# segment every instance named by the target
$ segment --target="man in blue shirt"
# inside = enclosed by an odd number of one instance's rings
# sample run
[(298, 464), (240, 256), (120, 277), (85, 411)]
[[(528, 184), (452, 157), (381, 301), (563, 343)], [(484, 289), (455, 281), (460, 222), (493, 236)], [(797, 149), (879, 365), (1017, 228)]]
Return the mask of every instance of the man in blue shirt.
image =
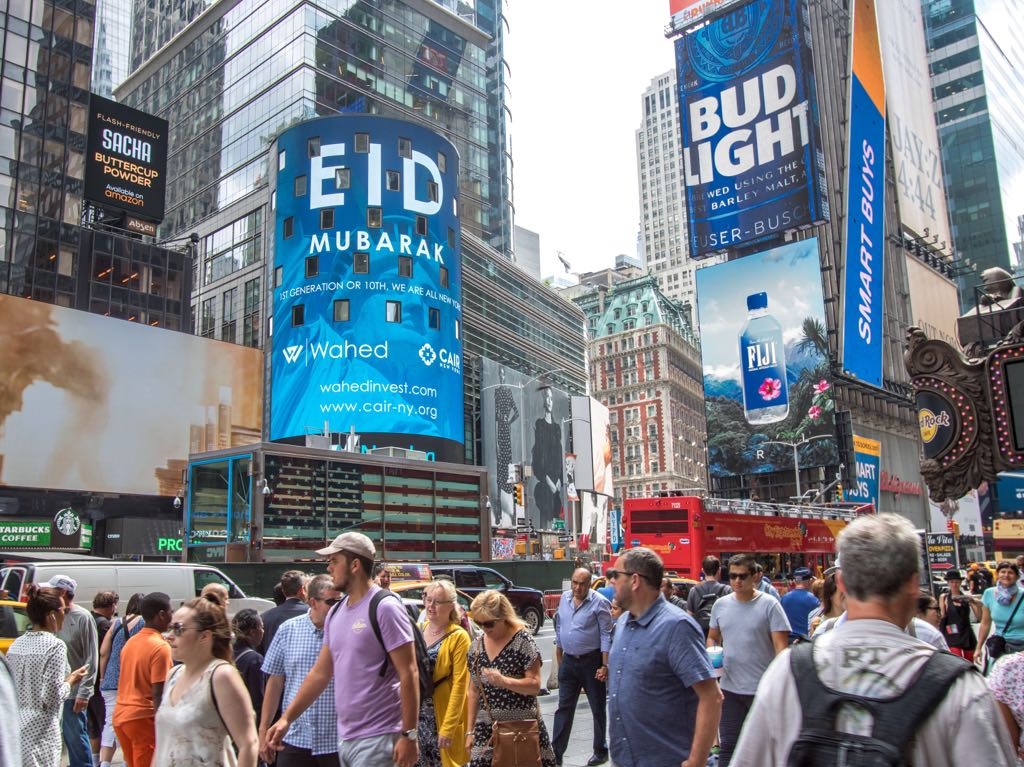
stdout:
[(797, 568), (793, 574), (793, 588), (782, 597), (781, 604), (791, 626), (790, 640), (807, 639), (809, 632), (809, 616), (811, 612), (820, 606), (820, 602), (809, 590), (813, 577), (809, 568)]
[(691, 616), (667, 602), (658, 589), (664, 576), (663, 561), (652, 551), (645, 548), (628, 549), (608, 572), (609, 581), (615, 583), (617, 603), (625, 610), (617, 622), (609, 662), (609, 741), (612, 760), (619, 767), (704, 767), (717, 733), (723, 698), (705, 649), (703, 631)]
[(574, 715), (581, 689), (585, 690), (594, 721), (593, 736), (593, 753), (587, 764), (591, 767), (605, 763), (608, 759), (606, 740), (607, 721), (606, 698), (607, 666), (611, 627), (610, 602), (591, 588), (592, 574), (586, 567), (580, 567), (573, 572), (570, 590), (564, 592), (559, 604), (555, 629), (556, 656), (558, 663), (559, 703), (554, 718), (552, 733), (552, 746), (559, 766), (568, 746)]

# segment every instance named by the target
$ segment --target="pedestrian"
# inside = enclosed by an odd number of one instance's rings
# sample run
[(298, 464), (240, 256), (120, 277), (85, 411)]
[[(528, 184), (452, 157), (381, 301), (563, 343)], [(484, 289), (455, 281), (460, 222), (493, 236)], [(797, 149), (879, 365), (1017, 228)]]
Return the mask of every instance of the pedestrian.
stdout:
[[(837, 575), (839, 589), (846, 594), (847, 619), (830, 631), (816, 633), (813, 643), (794, 646), (776, 658), (763, 677), (732, 760), (734, 767), (770, 767), (837, 763), (837, 751), (862, 751), (880, 738), (894, 736), (893, 748), (908, 764), (944, 767), (973, 764), (980, 759), (989, 765), (1013, 765), (1015, 753), (994, 701), (980, 675), (967, 664), (904, 632), (914, 612), (918, 592), (920, 541), (911, 523), (895, 513), (859, 516), (842, 531), (837, 542), (842, 566)], [(809, 751), (811, 733), (803, 728), (814, 726), (824, 753)], [(901, 713), (919, 704), (925, 713), (918, 721)], [(876, 753), (866, 752), (862, 763), (882, 764)], [(868, 708), (862, 700), (876, 701)], [(846, 738), (858, 737), (857, 745)]]
[(90, 672), (84, 665), (70, 671), (67, 647), (57, 636), (63, 625), (69, 609), (59, 589), (29, 585), (25, 610), (31, 625), (26, 632), (14, 640), (7, 652), (15, 694), (18, 702), (15, 709), (4, 708), (4, 717), (16, 718), (21, 737), (22, 763), (25, 767), (59, 767), (61, 759), (61, 722), (63, 706), (72, 693), (73, 688)]
[(820, 607), (820, 602), (810, 590), (813, 580), (813, 576), (809, 568), (801, 567), (793, 571), (793, 587), (781, 598), (780, 603), (791, 626), (790, 641), (808, 641), (810, 632), (809, 625), (811, 613)]
[(916, 612), (916, 617), (938, 630), (940, 621), (940, 609), (938, 601), (929, 591), (921, 590), (917, 599)]
[(280, 627), (265, 656), (262, 670), (267, 678), (259, 731), (260, 755), (265, 762), (274, 762), (276, 753), (277, 767), (338, 767), (338, 737), (334, 682), (333, 677), (305, 711), (294, 720), (283, 739), (281, 750), (275, 751), (269, 746), (267, 734), (279, 708), (287, 709), (295, 698), (304, 680), (316, 663), (324, 647), (324, 623), (329, 611), (338, 601), (340, 593), (335, 589), (331, 575), (321, 574), (312, 578), (305, 586), (309, 610), (284, 622)]
[[(106, 719), (104, 699), (99, 685), (96, 684), (86, 710), (88, 732), (93, 762), (98, 765), (101, 760), (100, 754), (102, 733)], [(97, 647), (102, 648), (106, 636), (112, 624), (112, 620), (115, 616), (119, 598), (115, 591), (101, 591), (94, 596), (91, 614), (97, 630)], [(98, 670), (97, 679), (102, 679), (102, 653), (98, 657)]]
[(687, 610), (687, 605), (686, 601), (678, 596), (671, 578), (663, 577), (661, 585), (661, 590), (666, 600), (680, 609)]
[(700, 627), (691, 616), (666, 602), (658, 589), (665, 572), (662, 561), (652, 550), (640, 547), (627, 550), (607, 573), (616, 590), (616, 599), (623, 611), (615, 627), (615, 636), (609, 658), (609, 740), (611, 761), (619, 767), (704, 767), (717, 735), (723, 697), (707, 655)]
[(309, 579), (303, 571), (289, 570), (282, 574), (279, 584), (285, 598), (282, 603), (263, 612), (261, 616), (264, 629), (264, 635), (258, 650), (264, 657), (279, 627), (287, 620), (304, 614), (309, 610), (306, 586)]
[[(338, 535), (331, 544), (316, 553), (326, 557), (335, 588), (346, 593), (345, 599), (330, 611), (324, 625), (324, 646), (316, 663), (291, 703), (266, 735), (269, 747), (279, 750), (291, 724), (326, 688), (332, 677), (345, 681), (345, 685), (335, 685), (339, 762), (341, 767), (413, 767), (418, 758), (419, 680), (412, 624), (400, 600), (371, 582), (375, 551), (372, 541), (362, 533), (349, 532)], [(374, 622), (370, 612), (371, 605), (375, 608), (380, 640), (370, 628)], [(349, 690), (358, 690), (360, 698), (354, 702), (348, 695)]]
[[(986, 656), (993, 655), (986, 643), (991, 634), (1001, 636), (1005, 645), (1005, 654), (1020, 652), (1024, 647), (1024, 610), (1018, 609), (1024, 600), (1024, 594), (1018, 584), (1019, 569), (1014, 561), (1002, 560), (997, 565), (997, 584), (985, 590), (982, 596), (982, 616), (978, 630), (978, 646), (986, 648)], [(995, 661), (997, 657), (988, 657), (985, 665)]]
[(716, 601), (712, 610), (707, 646), (722, 645), (724, 649), (722, 675), (719, 681), (724, 698), (721, 716), (719, 766), (728, 767), (746, 717), (753, 704), (759, 681), (774, 658), (788, 646), (792, 629), (780, 602), (755, 588), (756, 564), (751, 554), (740, 554), (732, 556), (728, 563), (728, 575), (732, 592)]
[(14, 717), (9, 713), (19, 710), (18, 702), (13, 678), (9, 661), (5, 653), (0, 653), (0, 710), (8, 712), (7, 716), (0, 716), (0, 743), (3, 747), (0, 751), (0, 767), (23, 767), (21, 747), (20, 722), (20, 717)]
[(387, 566), (384, 562), (379, 562), (374, 566), (373, 582), (382, 589), (390, 590), (391, 582), (392, 578), (391, 573)]
[(140, 614), (141, 603), (145, 594), (135, 593), (129, 599), (124, 618), (115, 620), (100, 645), (99, 689), (104, 699), (104, 724), (100, 740), (100, 767), (109, 767), (117, 747), (116, 735), (113, 725), (113, 720), (116, 704), (121, 664), (121, 656), (125, 642), (144, 628), (144, 621)]
[(759, 562), (755, 562), (756, 570), (756, 579), (755, 583), (757, 590), (770, 595), (779, 601), (780, 595), (778, 591), (774, 586), (771, 579), (765, 574), (763, 565)]
[(821, 603), (819, 610), (814, 611), (809, 621), (809, 636), (813, 636), (823, 622), (836, 619), (845, 612), (845, 597), (838, 589), (836, 581), (836, 572), (834, 568), (830, 568), (826, 572), (823, 579)]
[(424, 588), (425, 619), (418, 625), (423, 634), (432, 668), (434, 689), (432, 697), (421, 702), (419, 726), (419, 767), (459, 767), (468, 761), (469, 753), (465, 746), (467, 697), (469, 680), (468, 653), (471, 642), (470, 634), (460, 625), (461, 617), (456, 598), (457, 593), (453, 583), (448, 580), (436, 580)]
[(62, 718), (62, 737), (67, 750), (70, 767), (94, 767), (88, 729), (86, 710), (94, 691), (98, 665), (98, 646), (96, 625), (89, 611), (73, 602), (78, 583), (67, 575), (54, 575), (46, 585), (61, 592), (68, 607), (58, 637), (67, 644), (69, 665), (73, 668), (88, 666), (88, 671), (73, 689), (71, 697), (64, 702)]
[(972, 596), (961, 591), (962, 575), (958, 569), (954, 567), (947, 571), (945, 579), (950, 592), (940, 594), (939, 601), (940, 614), (939, 629), (946, 641), (950, 652), (973, 662), (978, 638), (973, 630), (972, 621), (981, 621), (982, 613), (980, 601)]
[(987, 679), (988, 685), (994, 696), (1011, 736), (1011, 741), (1015, 746), (1019, 760), (1024, 760), (1024, 695), (1024, 653), (1015, 653), (1001, 658), (996, 661)]
[(200, 597), (204, 597), (210, 593), (217, 595), (219, 602), (223, 607), (226, 612), (229, 605), (229, 599), (230, 595), (228, 587), (223, 583), (214, 581), (206, 584), (200, 591)]
[(552, 731), (552, 744), (556, 764), (560, 765), (568, 746), (580, 692), (585, 690), (593, 721), (593, 752), (587, 763), (591, 767), (605, 763), (608, 759), (607, 732), (607, 705), (608, 654), (610, 650), (612, 621), (609, 601), (590, 588), (592, 575), (589, 569), (582, 567), (575, 570), (571, 577), (571, 588), (563, 593), (558, 605), (555, 635), (555, 652), (558, 664), (558, 706), (554, 716)]
[(248, 608), (240, 611), (233, 617), (231, 624), (234, 639), (232, 647), (233, 660), (248, 693), (258, 728), (262, 707), (265, 688), (265, 678), (262, 670), (263, 656), (256, 648), (260, 646), (264, 633), (264, 627), (259, 614), (254, 609)]
[(150, 767), (155, 749), (155, 714), (161, 703), (165, 679), (172, 665), (171, 649), (163, 635), (172, 621), (171, 599), (163, 592), (152, 592), (142, 599), (140, 610), (144, 623), (143, 628), (125, 643), (120, 659), (120, 672), (113, 724), (127, 767)]
[(485, 590), (475, 597), (470, 608), (474, 622), (481, 627), (484, 635), (472, 644), (467, 658), (471, 677), (468, 693), (466, 737), (465, 746), (470, 752), (470, 767), (491, 767), (493, 754), (492, 741), (492, 723), (498, 721), (537, 720), (541, 767), (554, 767), (555, 757), (539, 707), (540, 673), (542, 662), (539, 650), (523, 622), (517, 616), (507, 597), (495, 590)]
[(687, 611), (699, 623), (706, 639), (710, 626), (710, 618), (713, 605), (717, 599), (732, 592), (729, 586), (719, 581), (719, 575), (721, 564), (719, 559), (713, 555), (704, 556), (702, 563), (703, 580), (692, 589), (687, 597)]
[(970, 572), (969, 581), (971, 589), (971, 593), (981, 596), (986, 589), (990, 588), (994, 585), (992, 575), (987, 566), (983, 563), (972, 563), (969, 568)]

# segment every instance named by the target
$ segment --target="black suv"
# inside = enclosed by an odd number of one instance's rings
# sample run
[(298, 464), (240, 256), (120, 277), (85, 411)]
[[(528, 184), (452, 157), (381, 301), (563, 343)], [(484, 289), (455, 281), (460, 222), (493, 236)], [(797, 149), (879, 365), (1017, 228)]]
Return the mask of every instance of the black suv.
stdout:
[(526, 622), (528, 628), (534, 635), (538, 633), (544, 621), (543, 593), (537, 589), (516, 586), (508, 579), (493, 569), (471, 565), (447, 565), (430, 563), (430, 567), (433, 577), (441, 576), (451, 579), (455, 584), (456, 588), (473, 597), (486, 590), (491, 589), (499, 591), (507, 597), (520, 617)]

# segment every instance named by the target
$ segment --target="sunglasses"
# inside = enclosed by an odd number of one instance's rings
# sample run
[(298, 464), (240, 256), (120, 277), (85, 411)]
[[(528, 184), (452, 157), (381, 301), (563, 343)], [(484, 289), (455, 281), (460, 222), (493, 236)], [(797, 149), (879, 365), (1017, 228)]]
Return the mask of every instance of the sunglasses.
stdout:
[(328, 606), (333, 606), (338, 603), (341, 599), (332, 597), (327, 599), (319, 598), (314, 598), (312, 599), (320, 601)]
[(168, 628), (168, 633), (169, 633), (176, 637), (182, 636), (186, 631), (191, 630), (202, 631), (198, 628), (193, 626), (187, 626), (179, 622), (174, 622)]
[(610, 581), (611, 580), (615, 580), (621, 575), (634, 575), (639, 574), (632, 571), (618, 570), (613, 568), (606, 571), (606, 579)]
[(498, 621), (496, 620), (490, 620), (486, 621), (477, 621), (477, 623), (481, 628), (489, 630), (494, 628)]
[(753, 573), (739, 573), (731, 572), (728, 574), (729, 580), (745, 580), (751, 577)]

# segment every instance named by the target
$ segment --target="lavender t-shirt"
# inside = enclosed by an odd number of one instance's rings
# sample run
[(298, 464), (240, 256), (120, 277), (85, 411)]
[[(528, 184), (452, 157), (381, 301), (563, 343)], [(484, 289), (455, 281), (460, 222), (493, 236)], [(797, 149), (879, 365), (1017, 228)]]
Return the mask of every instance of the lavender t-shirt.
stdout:
[(339, 740), (351, 740), (402, 732), (402, 721), (398, 674), (390, 662), (383, 677), (379, 673), (390, 651), (413, 641), (411, 622), (399, 598), (386, 597), (378, 604), (377, 615), (384, 646), (376, 639), (369, 618), (369, 605), (374, 594), (382, 589), (373, 585), (368, 593), (351, 608), (346, 601), (337, 608), (325, 623), (323, 640), (332, 653), (335, 687), (335, 699)]

